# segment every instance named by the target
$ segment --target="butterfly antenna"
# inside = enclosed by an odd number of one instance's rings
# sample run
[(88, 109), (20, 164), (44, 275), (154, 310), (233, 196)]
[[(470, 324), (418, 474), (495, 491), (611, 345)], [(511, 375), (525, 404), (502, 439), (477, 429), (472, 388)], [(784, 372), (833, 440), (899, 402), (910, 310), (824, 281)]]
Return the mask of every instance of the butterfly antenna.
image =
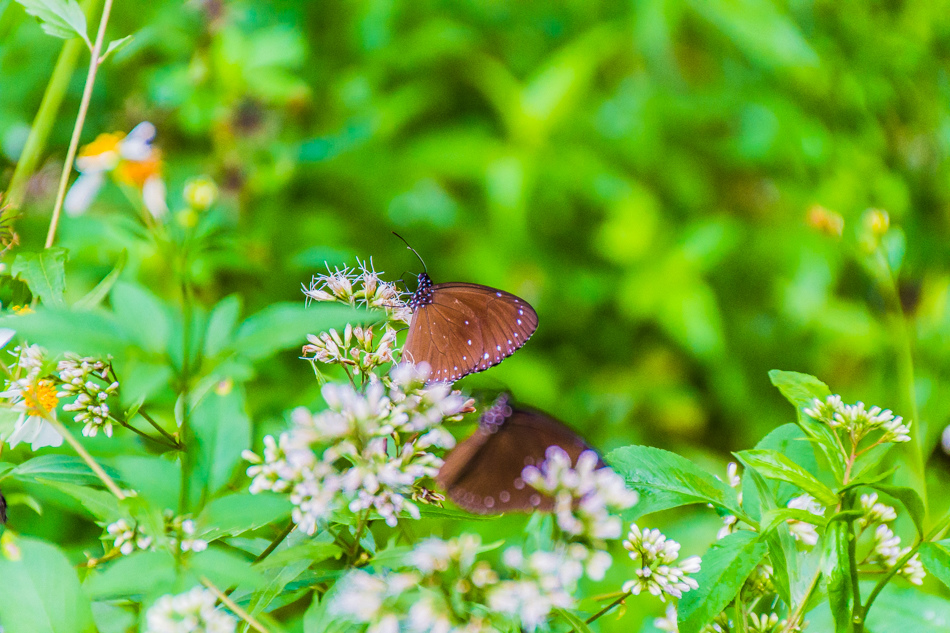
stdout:
[(400, 235), (394, 231), (391, 233), (394, 235), (406, 244), (407, 248), (416, 255), (419, 260), (422, 264), (427, 275), (427, 267), (424, 261), (415, 249)]

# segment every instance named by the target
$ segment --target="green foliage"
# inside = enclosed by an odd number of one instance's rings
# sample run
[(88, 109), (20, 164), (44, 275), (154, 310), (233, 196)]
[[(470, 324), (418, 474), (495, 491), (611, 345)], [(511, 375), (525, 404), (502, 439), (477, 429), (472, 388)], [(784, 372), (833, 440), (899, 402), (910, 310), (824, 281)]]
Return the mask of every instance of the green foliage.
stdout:
[[(348, 306), (303, 305), (299, 290), (316, 271), (370, 257), (393, 278), (419, 264), (388, 231), (396, 228), (421, 252), (435, 281), (469, 280), (515, 291), (536, 306), (543, 326), (517, 356), (458, 385), (469, 394), (510, 388), (518, 400), (555, 413), (591, 441), (641, 498), (625, 517), (684, 536), (684, 551), (701, 555), (712, 538), (715, 515), (736, 515), (744, 526), (704, 554), (699, 591), (686, 592), (680, 605), (684, 632), (741, 603), (754, 557), (772, 564), (779, 609), (801, 609), (816, 631), (847, 630), (856, 589), (865, 602), (874, 586), (852, 582), (849, 566), (863, 562), (869, 536), (857, 539), (860, 495), (877, 492), (902, 515), (894, 527), (936, 580), (947, 585), (947, 555), (934, 519), (947, 504), (947, 462), (938, 452), (950, 396), (948, 225), (942, 211), (950, 200), (944, 56), (950, 42), (947, 2), (823, 4), (734, 0), (658, 0), (573, 3), (305, 2), (115, 2), (80, 145), (147, 120), (156, 124), (169, 214), (155, 223), (144, 209), (141, 186), (112, 172), (85, 214), (63, 216), (54, 249), (42, 248), (89, 58), (78, 38), (88, 46), (102, 6), (97, 0), (19, 0), (0, 4), (0, 190), (18, 165), (34, 165), (0, 203), (0, 327), (16, 330), (17, 341), (109, 360), (121, 386), (112, 406), (116, 437), (86, 437), (59, 404), (58, 418), (131, 499), (118, 501), (72, 447), (2, 450), (0, 482), (10, 506), (9, 533), (24, 554), (18, 562), (0, 555), (0, 578), (17, 593), (0, 592), (0, 622), (6, 632), (57, 630), (133, 631), (139, 613), (164, 593), (187, 590), (205, 575), (274, 631), (332, 631), (347, 627), (327, 611), (336, 578), (353, 565), (348, 539), (361, 541), (377, 571), (396, 565), (400, 547), (428, 533), (478, 532), (491, 542), (539, 536), (518, 517), (484, 521), (451, 507), (422, 506), (420, 527), (396, 534), (378, 522), (356, 540), (352, 513), (340, 511), (341, 542), (292, 535), (260, 564), (251, 564), (290, 522), (292, 506), (283, 495), (249, 495), (241, 452), (284, 430), (294, 407), (319, 408), (319, 380), (348, 380), (340, 370), (315, 376), (298, 355), (307, 335), (382, 318)], [(832, 428), (802, 411), (832, 391), (811, 373), (822, 377), (848, 400), (878, 403), (912, 421), (912, 443), (871, 447), (850, 463)], [(866, 616), (868, 630), (943, 630), (950, 593), (937, 582), (903, 588), (899, 577), (882, 590)], [(121, 517), (164, 535), (165, 510), (189, 515), (211, 547), (183, 562), (163, 550), (98, 561), (112, 546), (101, 530)], [(656, 603), (635, 602), (620, 619), (602, 617), (592, 630), (635, 630), (663, 611)], [(617, 556), (605, 580), (582, 588), (587, 597), (613, 593), (631, 574)], [(196, 206), (184, 185), (206, 173), (219, 187), (217, 202)], [(820, 542), (809, 551), (790, 533), (791, 521), (815, 526)], [(740, 487), (717, 480), (731, 454), (744, 464)], [(891, 226), (877, 235), (862, 214), (871, 206), (889, 211)], [(587, 614), (561, 609), (556, 627), (584, 631)], [(827, 507), (823, 517), (787, 504), (806, 492)], [(20, 412), (0, 411), (0, 441), (10, 437)]]

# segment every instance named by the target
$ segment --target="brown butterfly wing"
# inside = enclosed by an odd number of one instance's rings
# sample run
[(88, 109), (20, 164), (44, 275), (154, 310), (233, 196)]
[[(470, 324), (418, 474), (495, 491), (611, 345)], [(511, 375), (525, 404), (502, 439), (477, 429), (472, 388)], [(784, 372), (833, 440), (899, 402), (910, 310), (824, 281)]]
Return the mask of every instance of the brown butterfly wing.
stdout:
[(560, 422), (540, 412), (516, 410), (499, 425), (480, 425), (479, 429), (447, 455), (436, 481), (456, 504), (470, 512), (484, 514), (536, 509), (549, 510), (554, 506), (550, 498), (540, 494), (521, 480), (521, 474), (526, 465), (541, 465), (549, 446), (558, 446), (566, 451), (574, 463), (582, 452), (591, 449), (577, 434)]
[(425, 296), (413, 313), (403, 353), (406, 359), (416, 363), (425, 362), (431, 366), (430, 381), (454, 381), (468, 374), (484, 370), (501, 362), (521, 347), (536, 330), (538, 323), (537, 314), (529, 304), (515, 295), (489, 287), (475, 284), (455, 282), (435, 285), (425, 289)]

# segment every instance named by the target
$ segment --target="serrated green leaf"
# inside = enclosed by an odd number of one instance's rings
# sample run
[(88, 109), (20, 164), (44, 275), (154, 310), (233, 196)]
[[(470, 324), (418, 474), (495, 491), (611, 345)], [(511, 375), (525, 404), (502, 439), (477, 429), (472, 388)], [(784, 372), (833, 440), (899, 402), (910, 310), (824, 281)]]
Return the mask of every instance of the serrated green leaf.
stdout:
[(286, 497), (265, 492), (254, 495), (245, 492), (227, 495), (211, 501), (202, 511), (196, 521), (197, 535), (210, 541), (225, 535), (236, 536), (278, 521), (284, 521), (289, 518), (293, 507)]
[(45, 306), (59, 308), (65, 307), (65, 263), (67, 259), (67, 251), (62, 248), (51, 248), (38, 253), (32, 253), (22, 252), (17, 255), (11, 268), (11, 273), (26, 283), (32, 293), (40, 299)]
[(640, 500), (630, 511), (633, 518), (662, 510), (695, 503), (711, 503), (737, 515), (744, 514), (739, 507), (735, 491), (729, 486), (702, 470), (685, 458), (665, 450), (642, 446), (629, 446), (612, 451), (604, 458), (614, 470), (623, 477), (628, 487), (640, 494)]
[(829, 488), (808, 471), (793, 462), (784, 455), (776, 451), (767, 449), (753, 449), (734, 453), (747, 467), (755, 469), (767, 478), (785, 481), (794, 485), (808, 493), (825, 506), (830, 506), (838, 503), (838, 496)]
[(20, 537), (13, 540), (20, 556), (0, 556), (0, 577), (3, 583), (3, 589), (0, 593), (0, 617), (5, 633), (97, 633), (89, 603), (82, 590), (75, 570), (61, 551), (52, 545), (32, 538)]
[(767, 545), (759, 540), (756, 534), (748, 531), (740, 531), (726, 536), (713, 545), (702, 557), (702, 563), (700, 571), (692, 576), (698, 584), (698, 588), (685, 592), (680, 600), (678, 608), (679, 627), (680, 633), (697, 633), (727, 606), (735, 597), (749, 575), (765, 556), (768, 550)]
[(67, 39), (78, 36), (84, 40), (89, 48), (92, 48), (87, 32), (86, 17), (76, 0), (15, 0), (24, 7), (27, 13), (39, 19), (41, 26), (45, 32), (56, 37)]

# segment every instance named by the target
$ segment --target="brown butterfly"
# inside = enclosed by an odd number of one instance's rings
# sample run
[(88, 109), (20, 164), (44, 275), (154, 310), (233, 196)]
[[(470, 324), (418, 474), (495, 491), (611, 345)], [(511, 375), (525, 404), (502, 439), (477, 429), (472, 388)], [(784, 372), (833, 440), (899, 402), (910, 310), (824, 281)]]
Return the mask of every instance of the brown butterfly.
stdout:
[(0, 526), (5, 525), (7, 520), (7, 516), (6, 511), (7, 505), (6, 500), (0, 491)]
[(407, 304), (413, 311), (403, 352), (403, 358), (415, 363), (427, 362), (431, 369), (430, 382), (451, 382), (471, 373), (482, 371), (503, 361), (526, 343), (538, 326), (538, 318), (534, 309), (524, 300), (514, 295), (491, 287), (470, 283), (457, 282), (434, 284), (426, 273), (419, 274), (419, 286)]
[(472, 513), (487, 514), (536, 509), (550, 511), (553, 507), (553, 500), (530, 487), (520, 477), (525, 466), (542, 464), (548, 447), (557, 446), (566, 451), (574, 464), (583, 451), (593, 450), (581, 437), (561, 422), (541, 412), (515, 408), (509, 405), (508, 396), (502, 395), (482, 416), (477, 430), (448, 454), (436, 480), (456, 504)]

